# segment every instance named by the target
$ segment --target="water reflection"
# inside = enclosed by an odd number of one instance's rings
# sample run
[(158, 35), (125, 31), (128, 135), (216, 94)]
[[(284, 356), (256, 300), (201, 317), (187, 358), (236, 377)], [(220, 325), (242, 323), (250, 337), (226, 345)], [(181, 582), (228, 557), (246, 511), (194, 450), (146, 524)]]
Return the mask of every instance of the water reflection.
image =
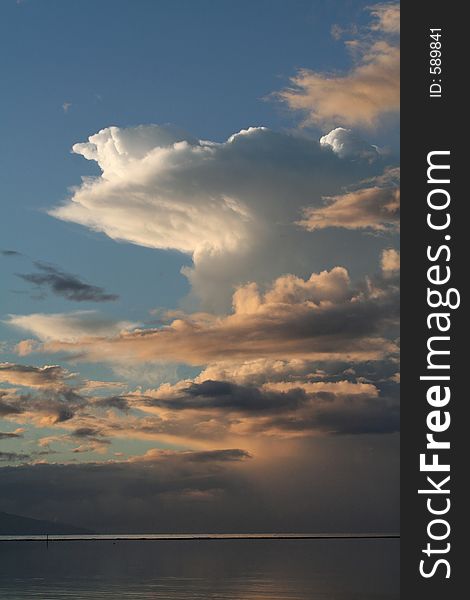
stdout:
[(9, 600), (32, 598), (47, 600), (97, 599), (102, 598), (146, 600), (152, 599), (181, 600), (394, 600), (399, 598), (398, 572), (399, 540), (207, 540), (203, 541), (83, 541), (50, 543), (47, 550), (44, 542), (0, 542), (0, 597)]

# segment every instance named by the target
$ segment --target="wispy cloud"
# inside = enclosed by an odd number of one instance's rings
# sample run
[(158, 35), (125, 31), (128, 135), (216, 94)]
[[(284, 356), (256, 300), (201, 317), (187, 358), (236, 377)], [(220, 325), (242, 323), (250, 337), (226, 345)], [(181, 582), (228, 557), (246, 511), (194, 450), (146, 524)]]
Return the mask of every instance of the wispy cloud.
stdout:
[[(64, 313), (35, 313), (27, 315), (10, 315), (4, 322), (21, 329), (32, 333), (42, 340), (61, 340), (73, 342), (83, 338), (98, 336), (109, 336), (116, 335), (123, 331), (136, 328), (138, 324), (125, 321), (118, 321), (103, 316), (92, 310)], [(24, 345), (23, 349), (27, 351), (29, 345)], [(34, 343), (29, 348), (34, 349)]]
[(34, 264), (39, 273), (17, 274), (18, 277), (41, 288), (47, 288), (53, 293), (72, 301), (81, 302), (104, 302), (117, 300), (119, 295), (107, 293), (103, 288), (93, 285), (84, 282), (74, 275), (61, 270), (54, 266), (36, 260)]

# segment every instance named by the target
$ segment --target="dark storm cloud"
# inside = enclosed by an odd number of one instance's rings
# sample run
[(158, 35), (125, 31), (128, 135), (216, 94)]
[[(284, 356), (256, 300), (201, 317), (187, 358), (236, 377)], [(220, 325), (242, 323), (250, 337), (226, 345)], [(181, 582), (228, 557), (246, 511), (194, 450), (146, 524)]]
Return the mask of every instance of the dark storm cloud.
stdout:
[(345, 390), (345, 381), (325, 384), (332, 386), (331, 391), (308, 386), (322, 385), (326, 383), (296, 383), (288, 384), (292, 389), (284, 391), (240, 385), (224, 381), (207, 380), (201, 383), (193, 383), (177, 391), (167, 388), (167, 398), (164, 385), (163, 392), (157, 391), (158, 397), (131, 395), (128, 399), (131, 405), (135, 402), (138, 408), (159, 407), (176, 411), (200, 411), (204, 414), (211, 413), (213, 419), (230, 427), (230, 417), (236, 416), (236, 423), (242, 424), (245, 432), (311, 435), (316, 431), (332, 434), (360, 434), (391, 433), (399, 431), (399, 412), (398, 385), (392, 381), (383, 383), (384, 395), (379, 395), (375, 385), (350, 384)]
[(288, 392), (280, 392), (266, 391), (250, 386), (243, 386), (224, 381), (207, 380), (201, 383), (192, 383), (184, 390), (179, 398), (163, 399), (156, 400), (151, 398), (148, 399), (149, 404), (161, 405), (175, 410), (194, 409), (222, 409), (244, 413), (261, 413), (265, 412), (294, 410), (300, 406), (306, 399), (305, 393), (301, 390), (292, 390)]
[(22, 410), (9, 402), (10, 394), (4, 390), (0, 390), (0, 417), (9, 415), (20, 414)]
[(27, 274), (17, 274), (18, 277), (41, 288), (47, 287), (53, 293), (69, 300), (80, 302), (88, 301), (99, 302), (104, 302), (117, 300), (119, 295), (106, 293), (103, 288), (85, 283), (76, 276), (65, 272), (51, 265), (37, 261), (33, 263), (40, 272)]
[(385, 434), (398, 432), (400, 428), (400, 415), (398, 402), (383, 398), (345, 398), (340, 401), (332, 394), (326, 394), (329, 398), (323, 398), (323, 404), (310, 415), (280, 417), (273, 419), (267, 423), (259, 425), (260, 431), (266, 428), (296, 432), (314, 430), (336, 435)]
[(49, 389), (35, 393), (21, 393), (14, 390), (5, 390), (0, 396), (0, 416), (13, 415), (22, 415), (21, 420), (23, 420), (27, 417), (35, 421), (40, 425), (52, 425), (65, 422), (73, 418), (78, 410), (84, 408), (87, 404), (87, 399), (71, 389), (64, 388), (59, 390)]
[(41, 367), (11, 363), (0, 363), (0, 381), (14, 385), (18, 385), (32, 387), (55, 387), (64, 385), (65, 380), (71, 376), (69, 372), (61, 366), (55, 365), (48, 365)]
[(109, 397), (101, 398), (96, 400), (95, 403), (96, 406), (106, 408), (114, 408), (124, 412), (127, 412), (130, 408), (129, 404), (127, 400), (124, 396), (111, 396)]
[(244, 450), (217, 450), (206, 452), (182, 452), (154, 451), (130, 461), (92, 463), (22, 465), (0, 468), (0, 494), (3, 510), (40, 518), (55, 519), (87, 527), (99, 532), (114, 531), (157, 532), (336, 531), (395, 531), (398, 526), (398, 488), (399, 460), (397, 436), (341, 436), (301, 440), (295, 449), (296, 459), (292, 460), (292, 452), (282, 452), (282, 441), (278, 440), (272, 449), (274, 456), (245, 460)]
[[(209, 379), (205, 380), (180, 382), (174, 385), (164, 384), (157, 389), (104, 397), (83, 395), (81, 387), (64, 384), (71, 375), (57, 367), (30, 367), (6, 363), (3, 372), (5, 382), (24, 385), (26, 381), (36, 388), (32, 390), (4, 389), (0, 397), (0, 414), (15, 418), (19, 422), (33, 421), (39, 427), (60, 425), (74, 419), (73, 423), (66, 426), (70, 432), (63, 440), (72, 443), (81, 440), (76, 452), (87, 452), (108, 445), (111, 438), (120, 437), (139, 439), (149, 436), (155, 440), (160, 435), (173, 436), (175, 440), (226, 439), (232, 434), (246, 436), (254, 434), (279, 435), (283, 437), (310, 436), (318, 432), (335, 435), (352, 434), (392, 433), (399, 430), (398, 400), (398, 386), (393, 369), (383, 370), (385, 377), (378, 380), (372, 363), (358, 364), (356, 370), (344, 368), (349, 363), (335, 363), (341, 367), (334, 378), (329, 376), (318, 380), (268, 382), (261, 386), (236, 384), (232, 381)], [(103, 413), (99, 408), (111, 408), (129, 414), (124, 420), (112, 411)]]
[(79, 439), (80, 445), (72, 449), (73, 453), (91, 452), (97, 450), (103, 449), (110, 445), (111, 442), (100, 429), (91, 427), (80, 427), (71, 432), (70, 436), (63, 436), (63, 440), (75, 442)]
[(88, 397), (80, 393), (80, 385), (77, 381), (71, 382), (76, 375), (57, 365), (47, 365), (40, 367), (10, 363), (0, 363), (0, 381), (14, 387), (0, 390), (0, 416), (13, 415), (21, 415), (18, 420), (22, 422), (32, 420), (39, 426), (47, 426), (65, 422), (73, 418), (77, 412), (85, 408), (91, 402)]
[(252, 457), (247, 451), (236, 449), (225, 449), (223, 450), (217, 450), (182, 453), (181, 457), (184, 461), (200, 463), (219, 462), (232, 462), (241, 461)]
[(385, 402), (370, 401), (365, 403), (358, 407), (350, 407), (337, 411), (321, 411), (316, 415), (315, 426), (323, 430), (337, 434), (369, 434), (373, 433), (377, 434), (394, 433), (400, 431), (400, 413), (398, 404), (389, 404)]
[(82, 438), (93, 437), (101, 434), (100, 430), (90, 427), (81, 427), (83, 428), (78, 428), (71, 433), (71, 437), (72, 436), (79, 438)]
[[(151, 450), (146, 455), (122, 462), (24, 465), (19, 468), (0, 468), (0, 495), (4, 500), (4, 505), (8, 508), (13, 500), (20, 503), (16, 510), (31, 513), (31, 494), (33, 490), (38, 503), (48, 510), (73, 513), (84, 511), (92, 521), (97, 516), (109, 523), (109, 514), (118, 512), (126, 520), (139, 519), (138, 514), (125, 516), (125, 512), (135, 510), (139, 503), (148, 518), (151, 513), (158, 519), (159, 508), (173, 513), (172, 505), (176, 504), (176, 512), (194, 502), (210, 502), (213, 498), (230, 490), (236, 489), (239, 478), (234, 475), (233, 465), (249, 458), (249, 453), (239, 449), (224, 449), (215, 451), (185, 452)], [(24, 457), (5, 452), (5, 460), (20, 460)], [(161, 524), (162, 529), (170, 530), (178, 524)]]
[(23, 408), (23, 412), (30, 411), (50, 418), (52, 424), (62, 423), (71, 419), (74, 417), (76, 406), (82, 404), (79, 400), (78, 404), (75, 397), (71, 394), (58, 394), (54, 395), (37, 396), (23, 395), (19, 397), (19, 401)]

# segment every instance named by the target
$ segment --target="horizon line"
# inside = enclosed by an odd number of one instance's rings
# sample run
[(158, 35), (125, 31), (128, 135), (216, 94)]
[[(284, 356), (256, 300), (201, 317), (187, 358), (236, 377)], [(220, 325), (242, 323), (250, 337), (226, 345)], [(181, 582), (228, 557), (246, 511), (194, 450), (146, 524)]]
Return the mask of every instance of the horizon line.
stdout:
[(0, 535), (0, 541), (38, 541), (42, 542), (65, 541), (199, 541), (222, 540), (342, 540), (373, 539), (400, 539), (400, 533), (361, 533), (357, 534), (339, 533), (316, 533), (312, 534), (306, 533), (215, 533), (177, 533), (173, 534), (169, 533), (154, 534), (144, 533), (125, 534), (121, 533), (113, 534), (53, 534), (44, 533), (37, 535)]

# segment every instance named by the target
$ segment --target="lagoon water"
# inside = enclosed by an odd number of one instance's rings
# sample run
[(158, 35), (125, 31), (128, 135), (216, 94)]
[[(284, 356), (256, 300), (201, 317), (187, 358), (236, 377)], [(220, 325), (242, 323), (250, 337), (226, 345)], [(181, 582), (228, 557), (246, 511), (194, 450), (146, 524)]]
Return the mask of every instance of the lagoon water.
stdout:
[(53, 541), (46, 546), (45, 541), (0, 541), (0, 599), (5, 600), (33, 599), (42, 600), (108, 599), (121, 600), (399, 600), (399, 539), (227, 539), (166, 539), (162, 540), (116, 539)]

